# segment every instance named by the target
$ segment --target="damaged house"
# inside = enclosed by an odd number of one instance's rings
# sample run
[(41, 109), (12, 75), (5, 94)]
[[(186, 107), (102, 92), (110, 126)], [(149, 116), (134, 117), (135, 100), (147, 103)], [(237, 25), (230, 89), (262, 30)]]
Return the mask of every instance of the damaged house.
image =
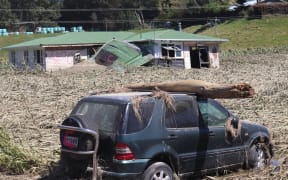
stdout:
[(172, 30), (156, 30), (154, 31), (144, 32), (140, 33), (128, 32), (72, 32), (54, 37), (41, 38), (13, 45), (3, 48), (9, 51), (9, 61), (17, 67), (21, 67), (25, 66), (32, 69), (38, 67), (46, 71), (51, 71), (68, 68), (82, 60), (90, 59), (106, 43), (116, 39), (116, 40), (133, 44), (139, 48), (143, 56), (152, 55), (153, 59), (153, 64), (158, 65), (168, 65), (181, 67), (187, 69), (193, 68), (210, 67), (215, 68), (219, 67), (219, 47), (221, 43), (228, 40)]

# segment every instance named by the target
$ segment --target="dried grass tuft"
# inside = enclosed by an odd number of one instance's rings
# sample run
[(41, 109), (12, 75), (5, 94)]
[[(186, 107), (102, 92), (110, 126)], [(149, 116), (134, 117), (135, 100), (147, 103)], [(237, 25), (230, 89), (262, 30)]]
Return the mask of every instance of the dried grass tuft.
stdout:
[(137, 119), (141, 122), (142, 122), (142, 118), (140, 109), (140, 105), (143, 100), (144, 98), (145, 100), (145, 97), (135, 96), (131, 98), (131, 101), (133, 109), (135, 113)]
[(167, 107), (173, 110), (173, 111), (177, 111), (175, 110), (174, 101), (174, 100), (172, 96), (168, 95), (170, 94), (166, 92), (159, 89), (160, 88), (155, 87), (156, 90), (152, 91), (153, 95), (151, 95), (155, 98), (159, 98), (158, 99), (162, 98), (163, 99), (166, 106)]

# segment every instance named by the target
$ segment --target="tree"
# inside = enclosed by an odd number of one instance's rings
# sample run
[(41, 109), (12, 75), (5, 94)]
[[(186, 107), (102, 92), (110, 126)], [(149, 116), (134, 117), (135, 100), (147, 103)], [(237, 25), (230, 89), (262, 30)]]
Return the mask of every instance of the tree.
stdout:
[(10, 0), (11, 5), (12, 9), (11, 10), (15, 16), (15, 20), (19, 25), (24, 26), (30, 30), (34, 30), (35, 26), (40, 26), (47, 25), (52, 26), (57, 24), (53, 21), (57, 20), (60, 16), (60, 12), (59, 11), (62, 4), (61, 1), (57, 0), (37, 0), (39, 1), (31, 0)]
[(3, 9), (0, 12), (0, 28), (10, 28), (11, 24), (11, 22), (12, 22), (14, 18), (10, 8), (11, 6), (9, 0), (0, 0), (0, 9)]

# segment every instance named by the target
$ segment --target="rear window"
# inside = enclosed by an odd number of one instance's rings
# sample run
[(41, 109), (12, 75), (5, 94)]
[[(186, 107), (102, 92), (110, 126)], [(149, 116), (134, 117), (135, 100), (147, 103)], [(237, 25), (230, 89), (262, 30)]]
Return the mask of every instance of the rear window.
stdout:
[(153, 101), (147, 101), (139, 104), (138, 112), (135, 112), (132, 104), (129, 104), (129, 106), (128, 119), (126, 132), (127, 134), (143, 130), (145, 128), (146, 128), (151, 118), (153, 111), (155, 102)]
[(116, 104), (111, 104), (96, 102), (82, 102), (81, 104), (77, 106), (75, 110), (72, 113), (72, 115), (76, 115), (80, 117), (88, 127), (87, 128), (94, 130), (99, 130), (100, 132), (115, 133), (117, 130), (118, 125), (122, 122), (124, 116), (125, 108), (126, 105)]

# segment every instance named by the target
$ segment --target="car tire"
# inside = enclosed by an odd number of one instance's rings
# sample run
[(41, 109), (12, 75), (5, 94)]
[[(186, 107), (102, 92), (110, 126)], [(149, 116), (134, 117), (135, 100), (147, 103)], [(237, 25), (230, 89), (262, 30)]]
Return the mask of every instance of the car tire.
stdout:
[(248, 169), (251, 168), (262, 169), (267, 165), (267, 161), (269, 157), (268, 157), (267, 153), (271, 153), (266, 151), (268, 150), (266, 149), (265, 149), (263, 144), (261, 143), (255, 143), (257, 144), (253, 144), (249, 149), (248, 154), (248, 159), (247, 163), (249, 163), (246, 165)]
[(150, 180), (165, 179), (176, 180), (175, 175), (173, 175), (173, 172), (169, 165), (165, 164), (167, 163), (160, 162), (156, 162), (149, 166), (144, 172), (142, 176), (142, 179), (145, 180)]

